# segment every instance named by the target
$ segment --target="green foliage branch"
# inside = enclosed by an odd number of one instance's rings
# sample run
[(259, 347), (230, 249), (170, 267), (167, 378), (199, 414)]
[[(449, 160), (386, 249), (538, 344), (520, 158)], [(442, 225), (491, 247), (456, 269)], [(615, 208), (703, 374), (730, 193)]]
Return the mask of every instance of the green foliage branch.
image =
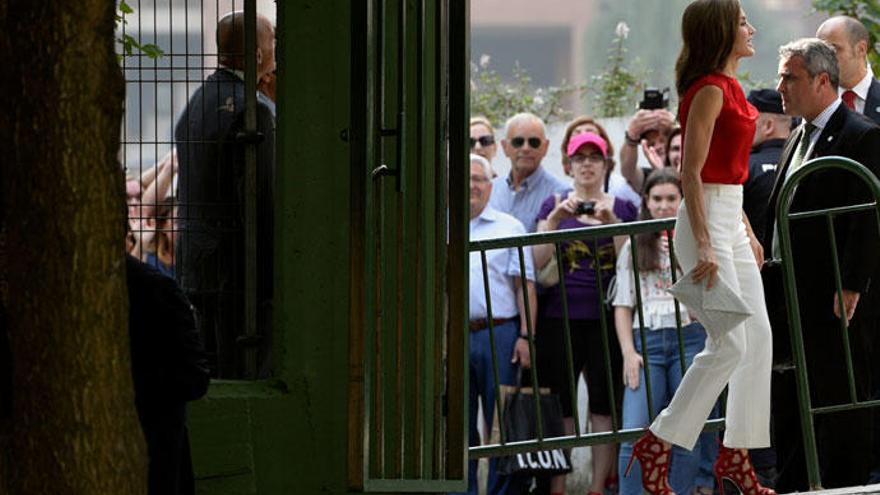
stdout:
[[(135, 49), (152, 59), (157, 59), (163, 56), (164, 52), (159, 46), (149, 43), (143, 44), (129, 34), (123, 32), (120, 36), (117, 37), (117, 42), (122, 46), (122, 55), (119, 55), (120, 60), (123, 56), (133, 56)], [(125, 0), (120, 0), (115, 20), (117, 31), (119, 31), (121, 26), (127, 24), (126, 15), (133, 14), (134, 11)]]
[(500, 126), (507, 118), (521, 112), (530, 112), (541, 118), (548, 124), (567, 120), (572, 114), (563, 107), (563, 99), (569, 95), (585, 92), (585, 85), (569, 84), (564, 81), (560, 86), (534, 87), (529, 72), (517, 62), (512, 71), (510, 82), (505, 81), (499, 73), (490, 66), (491, 56), (483, 54), (478, 62), (471, 61), (470, 94), (471, 115), (484, 115), (494, 126)]
[(631, 68), (627, 62), (627, 49), (625, 43), (629, 33), (629, 29), (625, 22), (619, 22), (615, 30), (615, 36), (608, 51), (608, 57), (605, 68), (600, 74), (592, 76), (591, 83), (593, 90), (593, 110), (596, 116), (602, 118), (624, 116), (631, 114), (636, 105), (639, 95), (645, 88), (645, 81), (648, 75), (647, 71)]
[(876, 0), (813, 0), (812, 4), (815, 11), (822, 12), (832, 15), (845, 15), (859, 19), (869, 31), (870, 39), (868, 55), (868, 60), (875, 71), (880, 69), (880, 50), (878, 50), (878, 42), (880, 42), (880, 1)]

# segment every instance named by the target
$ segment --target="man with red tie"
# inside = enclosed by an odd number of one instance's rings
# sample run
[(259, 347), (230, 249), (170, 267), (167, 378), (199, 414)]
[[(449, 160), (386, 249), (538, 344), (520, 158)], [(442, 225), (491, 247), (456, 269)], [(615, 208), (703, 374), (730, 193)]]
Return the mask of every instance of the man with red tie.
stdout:
[[(846, 16), (836, 16), (825, 21), (817, 30), (817, 37), (826, 41), (834, 47), (840, 70), (840, 82), (838, 90), (840, 97), (849, 108), (880, 124), (880, 84), (869, 69), (866, 56), (870, 43), (869, 32), (859, 20)], [(880, 435), (876, 435), (874, 440), (873, 455), (873, 463), (874, 467), (868, 480), (869, 484), (880, 483)], [(873, 372), (874, 394), (873, 398), (880, 398), (880, 366), (875, 364), (871, 366)], [(879, 329), (875, 322), (874, 332), (870, 332), (874, 340), (872, 356), (877, 356), (880, 342), (876, 342)], [(875, 413), (874, 430), (880, 432), (880, 413)], [(871, 319), (876, 322), (878, 315), (874, 314)]]
[(859, 20), (846, 16), (835, 16), (822, 23), (817, 31), (816, 36), (832, 45), (836, 51), (840, 72), (840, 83), (838, 92), (844, 103), (851, 109), (866, 116), (875, 122), (880, 123), (880, 83), (874, 77), (867, 64), (867, 54), (870, 43), (869, 32)]

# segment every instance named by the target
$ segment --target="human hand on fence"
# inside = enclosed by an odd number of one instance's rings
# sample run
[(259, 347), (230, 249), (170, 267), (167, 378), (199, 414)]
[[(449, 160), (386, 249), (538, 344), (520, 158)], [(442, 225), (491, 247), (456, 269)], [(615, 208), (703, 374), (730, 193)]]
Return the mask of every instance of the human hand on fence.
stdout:
[(524, 369), (529, 369), (531, 365), (530, 353), (528, 341), (524, 338), (517, 338), (515, 345), (513, 355), (511, 359), (511, 363), (515, 364), (519, 363), (520, 367)]
[(632, 352), (624, 353), (623, 379), (624, 385), (633, 390), (639, 388), (640, 370), (643, 365), (643, 358), (639, 353), (633, 350)]
[[(843, 301), (847, 322), (852, 319), (853, 316), (860, 298), (860, 293), (852, 290), (844, 289), (842, 290), (843, 296)], [(834, 295), (833, 307), (834, 315), (840, 319), (840, 316), (838, 294), (836, 291)]]

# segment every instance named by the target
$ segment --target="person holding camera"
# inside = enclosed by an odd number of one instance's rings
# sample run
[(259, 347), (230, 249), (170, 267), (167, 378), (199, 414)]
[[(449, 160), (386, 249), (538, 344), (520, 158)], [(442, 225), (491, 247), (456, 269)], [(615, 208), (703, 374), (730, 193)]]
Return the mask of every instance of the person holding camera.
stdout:
[[(605, 336), (612, 347), (610, 351), (614, 389), (609, 391), (605, 365), (604, 345), (600, 319), (603, 313), (609, 325), (613, 322), (607, 306), (598, 293), (597, 277), (607, 289), (615, 270), (616, 252), (615, 241), (609, 238), (563, 242), (561, 246), (562, 259), (556, 260), (562, 267), (567, 298), (564, 302), (559, 284), (546, 289), (543, 327), (538, 330), (536, 358), (540, 360), (540, 385), (549, 388), (560, 396), (566, 431), (574, 432), (573, 401), (565, 345), (565, 306), (568, 310), (572, 361), (575, 380), (583, 372), (590, 392), (590, 418), (594, 432), (611, 431), (611, 401), (619, 406), (621, 394), (618, 387), (622, 366), (621, 355), (612, 332)], [(574, 188), (551, 195), (542, 204), (538, 214), (537, 231), (542, 232), (610, 224), (636, 220), (638, 209), (630, 202), (604, 192), (605, 177), (610, 171), (607, 155), (608, 143), (598, 134), (586, 132), (571, 138), (567, 151), (571, 165)], [(610, 468), (615, 464), (616, 445), (604, 444), (593, 447), (593, 474), (590, 492), (602, 493)], [(539, 269), (549, 264), (556, 251), (554, 243), (534, 247), (535, 266)], [(551, 493), (563, 493), (564, 477), (556, 477), (551, 487)]]
[[(621, 173), (636, 192), (641, 193), (644, 181), (647, 176), (652, 170), (666, 167), (667, 143), (668, 139), (675, 125), (675, 116), (668, 109), (668, 97), (664, 96), (665, 92), (650, 88), (645, 91), (644, 99), (639, 104), (640, 108), (630, 121), (625, 132), (625, 141), (620, 153)], [(638, 151), (640, 147), (651, 167), (643, 168), (638, 166)]]

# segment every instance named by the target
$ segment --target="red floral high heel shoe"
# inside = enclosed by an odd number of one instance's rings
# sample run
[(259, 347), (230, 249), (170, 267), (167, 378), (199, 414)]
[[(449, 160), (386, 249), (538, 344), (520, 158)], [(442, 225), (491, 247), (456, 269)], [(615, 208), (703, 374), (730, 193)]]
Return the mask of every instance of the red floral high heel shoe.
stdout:
[(675, 495), (668, 481), (668, 472), (671, 454), (671, 446), (666, 445), (650, 431), (646, 431), (633, 445), (633, 452), (624, 474), (625, 476), (629, 475), (634, 460), (638, 457), (641, 467), (641, 473), (643, 489), (651, 495)]
[(776, 495), (775, 490), (760, 485), (749, 458), (748, 454), (738, 449), (731, 449), (721, 445), (719, 449), (718, 456), (714, 466), (714, 472), (721, 495), (725, 495), (724, 481), (728, 481), (735, 486), (741, 495)]

